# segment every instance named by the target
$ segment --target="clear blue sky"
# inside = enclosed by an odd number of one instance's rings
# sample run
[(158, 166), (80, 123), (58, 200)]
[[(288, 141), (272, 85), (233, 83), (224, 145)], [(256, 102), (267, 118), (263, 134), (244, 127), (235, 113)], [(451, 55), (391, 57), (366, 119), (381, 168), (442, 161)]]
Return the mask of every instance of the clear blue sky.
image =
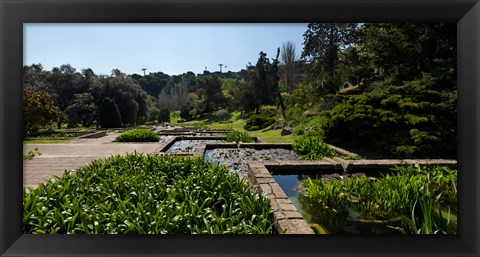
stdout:
[(298, 57), (303, 49), (303, 34), (307, 29), (306, 24), (167, 24), (51, 24), (28, 23), (24, 25), (24, 65), (41, 63), (45, 70), (50, 70), (63, 64), (68, 64), (80, 71), (85, 68), (90, 68), (97, 74), (110, 75), (111, 71), (116, 68), (127, 74), (143, 74), (142, 68), (147, 68), (146, 73), (161, 71), (170, 75), (177, 75), (189, 71), (196, 73), (202, 73), (205, 68), (210, 71), (216, 71), (220, 69), (218, 64), (224, 64), (223, 71), (238, 71), (244, 68), (250, 62), (255, 65), (261, 50), (267, 53), (267, 58), (275, 58), (277, 48), (287, 41), (294, 42)]

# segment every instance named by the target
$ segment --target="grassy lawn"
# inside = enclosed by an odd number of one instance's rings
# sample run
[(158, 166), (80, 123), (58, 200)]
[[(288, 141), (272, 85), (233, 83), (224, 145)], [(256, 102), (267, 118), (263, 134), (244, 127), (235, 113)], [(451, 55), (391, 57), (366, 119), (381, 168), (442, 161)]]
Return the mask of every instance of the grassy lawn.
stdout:
[[(231, 130), (231, 129), (242, 132), (247, 130), (243, 129), (243, 128), (246, 123), (246, 120), (240, 117), (240, 112), (234, 112), (229, 119), (222, 121), (218, 122), (214, 122), (207, 119), (200, 120), (196, 120), (180, 123), (176, 120), (180, 119), (178, 113), (171, 114), (171, 125), (179, 125), (187, 127), (198, 128), (203, 127), (207, 127), (213, 130)], [(276, 130), (271, 130), (264, 132), (260, 130), (256, 131), (247, 131), (251, 135), (251, 136), (262, 137), (265, 141), (273, 143), (293, 143), (294, 139), (298, 137), (294, 135), (280, 136), (281, 129)]]
[(71, 140), (74, 139), (74, 138), (70, 139), (29, 139), (23, 140), (23, 144), (50, 144), (63, 143)]

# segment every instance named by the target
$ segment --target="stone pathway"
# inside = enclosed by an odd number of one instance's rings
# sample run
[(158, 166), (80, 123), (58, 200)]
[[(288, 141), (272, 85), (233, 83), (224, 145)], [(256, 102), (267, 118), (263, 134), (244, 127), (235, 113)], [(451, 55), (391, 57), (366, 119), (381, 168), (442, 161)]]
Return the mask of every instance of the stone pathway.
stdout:
[(35, 187), (44, 182), (54, 177), (63, 175), (65, 170), (74, 170), (81, 166), (88, 164), (95, 159), (103, 158), (118, 154), (132, 153), (135, 151), (139, 153), (151, 153), (158, 152), (163, 145), (160, 143), (114, 143), (114, 138), (120, 134), (112, 132), (103, 137), (95, 139), (75, 139), (64, 143), (54, 144), (30, 144), (24, 145), (24, 154), (33, 149), (37, 148), (41, 155), (37, 156), (30, 160), (23, 161), (23, 183), (25, 187)]

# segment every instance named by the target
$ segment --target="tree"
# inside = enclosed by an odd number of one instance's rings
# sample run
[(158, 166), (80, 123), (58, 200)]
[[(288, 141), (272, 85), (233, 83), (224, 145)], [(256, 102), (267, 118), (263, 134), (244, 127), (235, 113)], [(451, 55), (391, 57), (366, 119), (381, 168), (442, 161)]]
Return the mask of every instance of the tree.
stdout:
[(55, 104), (55, 97), (46, 91), (34, 89), (33, 87), (25, 87), (23, 91), (23, 116), (24, 126), (23, 130), (24, 134), (26, 134), (37, 131), (40, 127), (45, 126), (53, 122), (65, 121), (65, 115)]
[[(344, 61), (344, 76), (352, 78), (357, 77), (369, 82), (363, 90), (352, 94), (335, 96), (336, 105), (325, 114), (325, 122), (322, 126), (325, 137), (329, 142), (362, 146), (398, 158), (456, 158), (456, 120), (457, 116), (456, 65), (456, 24), (365, 24), (360, 30), (359, 39), (355, 47), (341, 53), (344, 58), (354, 58), (349, 62)], [(352, 70), (349, 65), (360, 67)]]
[(117, 105), (116, 104), (114, 99), (108, 97), (103, 100), (99, 110), (98, 122), (101, 127), (104, 128), (117, 128), (122, 127), (122, 121), (120, 113)]
[(222, 83), (219, 77), (215, 74), (206, 75), (201, 77), (198, 81), (198, 86), (203, 97), (204, 106), (203, 113), (211, 113), (221, 107), (225, 106), (225, 99), (222, 92)]
[(295, 87), (294, 79), (295, 77), (297, 68), (296, 65), (296, 59), (297, 59), (294, 42), (289, 41), (282, 43), (282, 48), (281, 55), (282, 65), (280, 69), (281, 76), (282, 80), (288, 91), (291, 95)]
[(162, 90), (158, 96), (158, 105), (160, 108), (164, 108), (168, 109), (172, 111), (180, 110), (183, 106), (188, 105), (188, 84), (184, 81), (180, 81), (176, 84), (171, 82), (165, 87)]
[(339, 60), (339, 52), (353, 45), (353, 36), (357, 28), (357, 24), (351, 23), (311, 23), (307, 25), (307, 30), (304, 34), (304, 48), (301, 56), (309, 65), (309, 69), (307, 73), (308, 80), (313, 88), (316, 97), (320, 97), (326, 94), (335, 93), (340, 86), (338, 75), (337, 67)]
[(100, 92), (101, 94), (98, 99), (102, 99), (109, 97), (115, 100), (121, 115), (122, 123), (126, 126), (134, 126), (137, 120), (144, 120), (147, 113), (147, 94), (141, 89), (139, 85), (134, 83), (132, 79), (117, 69), (114, 69), (111, 76), (104, 79), (103, 82), (103, 86)]
[(170, 121), (170, 111), (167, 109), (161, 109), (159, 112), (158, 119), (158, 123), (169, 123)]
[(71, 128), (75, 127), (79, 122), (85, 127), (89, 127), (96, 120), (97, 116), (97, 108), (94, 103), (94, 96), (90, 93), (83, 93), (79, 94), (75, 94), (71, 105), (64, 110), (68, 117), (68, 127)]
[(274, 105), (276, 101), (284, 107), (280, 94), (278, 84), (279, 80), (278, 71), (278, 59), (280, 51), (278, 47), (276, 57), (272, 62), (267, 58), (267, 54), (262, 51), (259, 55), (259, 58), (255, 66), (247, 66), (249, 74), (249, 80), (248, 82), (249, 86), (245, 88), (250, 93), (245, 93), (244, 97), (252, 97), (248, 104), (253, 104), (255, 112), (258, 115), (261, 105)]

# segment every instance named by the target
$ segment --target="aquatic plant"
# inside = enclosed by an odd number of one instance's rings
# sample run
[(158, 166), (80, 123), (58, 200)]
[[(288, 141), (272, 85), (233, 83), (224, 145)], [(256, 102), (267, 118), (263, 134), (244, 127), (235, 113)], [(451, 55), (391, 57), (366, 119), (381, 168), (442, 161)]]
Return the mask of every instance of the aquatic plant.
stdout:
[(226, 141), (229, 142), (238, 142), (249, 143), (254, 142), (254, 138), (250, 136), (247, 132), (243, 132), (232, 130), (234, 131), (228, 132), (226, 134)]
[[(456, 211), (457, 198), (456, 183), (457, 171), (446, 167), (422, 168), (417, 165), (411, 166), (397, 167), (394, 174), (388, 174), (375, 178), (363, 176), (340, 180), (333, 180), (326, 182), (316, 179), (306, 179), (301, 181), (305, 187), (304, 196), (323, 207), (334, 211), (340, 215), (345, 215), (351, 211), (360, 212), (363, 218), (388, 220), (397, 219), (404, 219), (405, 231), (428, 233), (439, 231), (456, 231), (456, 224), (450, 221), (450, 210)], [(447, 223), (443, 222), (445, 215), (440, 211), (448, 207)], [(407, 220), (408, 216), (413, 216)]]
[(302, 136), (294, 141), (292, 146), (294, 151), (299, 154), (304, 155), (301, 159), (308, 160), (317, 160), (321, 159), (325, 157), (332, 157), (335, 155), (335, 151), (332, 149), (324, 142), (319, 137), (315, 136)]
[(36, 188), (24, 189), (23, 204), (23, 232), (29, 234), (52, 234), (56, 233), (69, 234), (266, 234), (272, 233), (271, 209), (267, 200), (264, 196), (251, 192), (247, 184), (222, 166), (212, 164), (199, 158), (192, 159), (183, 157), (131, 154), (114, 156), (104, 160), (97, 160), (73, 172), (67, 172), (62, 176), (40, 185)]

